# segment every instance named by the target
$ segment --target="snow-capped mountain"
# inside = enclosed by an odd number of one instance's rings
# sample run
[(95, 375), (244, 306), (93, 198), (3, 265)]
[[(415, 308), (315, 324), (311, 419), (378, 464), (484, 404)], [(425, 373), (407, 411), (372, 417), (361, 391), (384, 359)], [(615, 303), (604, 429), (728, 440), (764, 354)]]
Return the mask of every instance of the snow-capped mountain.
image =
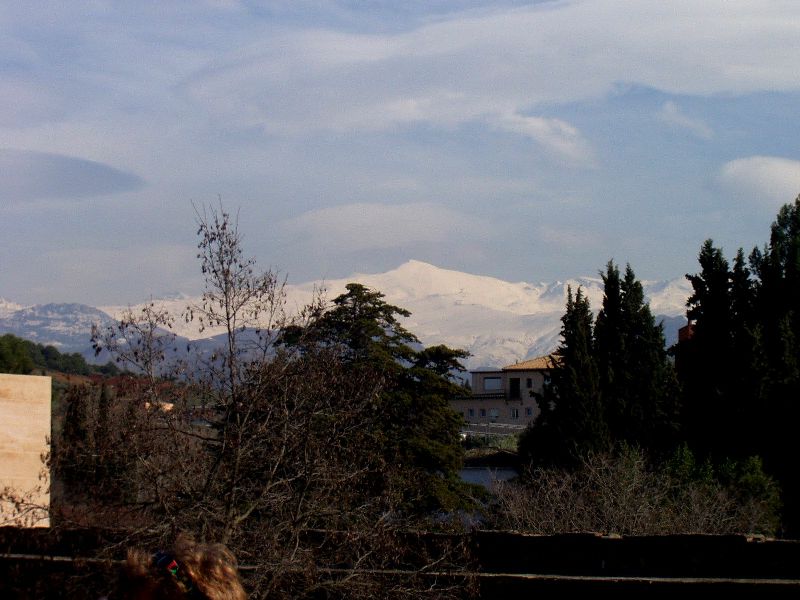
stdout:
[(108, 313), (93, 307), (82, 304), (68, 303), (70, 304), (47, 304), (20, 308), (0, 318), (0, 333), (10, 333), (37, 343), (54, 346), (65, 352), (80, 352), (88, 355), (91, 349), (90, 338), (93, 323), (103, 328), (112, 325), (115, 321)]
[(0, 319), (5, 318), (18, 311), (25, 307), (22, 305), (12, 302), (0, 297)]
[[(311, 301), (315, 288), (324, 287), (326, 298), (333, 298), (344, 291), (346, 283), (355, 281), (382, 292), (387, 302), (409, 309), (412, 314), (403, 324), (426, 345), (442, 343), (469, 351), (472, 355), (466, 364), (470, 368), (504, 365), (552, 351), (557, 345), (568, 285), (575, 291), (580, 285), (595, 310), (601, 306), (603, 290), (601, 278), (587, 277), (552, 283), (512, 282), (440, 268), (413, 259), (388, 272), (376, 274), (356, 274), (344, 279), (287, 286), (287, 311), (292, 312)], [(92, 321), (107, 325), (128, 310), (139, 311), (145, 304), (127, 307), (113, 306), (96, 309), (82, 305), (48, 305), (23, 308), (3, 300), (0, 311), (7, 307), (8, 313), (0, 312), (0, 333), (8, 332), (42, 343), (57, 343), (62, 350), (88, 353)], [(684, 278), (667, 281), (642, 282), (654, 314), (664, 321), (668, 344), (674, 342), (678, 326), (684, 322), (685, 302), (691, 291), (689, 283)], [(208, 328), (201, 333), (195, 324), (180, 318), (187, 306), (198, 303), (199, 298), (178, 295), (167, 298), (149, 301), (175, 315), (174, 332), (179, 336), (192, 340), (209, 338), (222, 333), (221, 328)]]
[[(574, 291), (580, 286), (596, 311), (602, 305), (603, 281), (598, 277), (585, 277), (550, 283), (509, 282), (494, 278), (444, 269), (413, 259), (390, 271), (379, 274), (355, 274), (346, 279), (324, 282), (330, 299), (343, 292), (347, 282), (356, 281), (385, 293), (386, 301), (408, 309), (413, 314), (403, 322), (405, 327), (416, 334), (425, 346), (442, 343), (469, 351), (472, 355), (467, 362), (468, 368), (505, 365), (551, 352), (557, 346), (568, 286)], [(654, 314), (665, 320), (665, 332), (674, 334), (667, 342), (672, 344), (677, 338), (677, 322), (684, 323), (685, 301), (691, 293), (691, 285), (682, 277), (676, 280), (642, 283)], [(310, 297), (312, 284), (296, 286)]]

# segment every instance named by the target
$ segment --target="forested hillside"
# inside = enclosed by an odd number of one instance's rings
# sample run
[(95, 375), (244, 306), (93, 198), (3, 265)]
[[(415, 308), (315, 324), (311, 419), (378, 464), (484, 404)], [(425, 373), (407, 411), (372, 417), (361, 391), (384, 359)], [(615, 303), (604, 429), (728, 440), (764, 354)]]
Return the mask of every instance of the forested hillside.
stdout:
[(0, 335), (0, 372), (22, 374), (30, 374), (38, 370), (51, 370), (67, 374), (82, 375), (99, 374), (114, 375), (119, 373), (119, 369), (111, 362), (104, 365), (93, 365), (88, 363), (80, 353), (61, 353), (55, 346), (38, 344), (18, 337), (11, 334)]

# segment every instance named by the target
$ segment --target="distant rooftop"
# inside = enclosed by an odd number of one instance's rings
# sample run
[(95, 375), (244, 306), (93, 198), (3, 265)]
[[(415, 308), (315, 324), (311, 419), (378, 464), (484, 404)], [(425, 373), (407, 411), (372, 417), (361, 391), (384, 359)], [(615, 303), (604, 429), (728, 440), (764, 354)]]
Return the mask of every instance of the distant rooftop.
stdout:
[(538, 357), (510, 365), (506, 366), (501, 369), (504, 371), (540, 370), (548, 370), (553, 368), (556, 359), (554, 354)]

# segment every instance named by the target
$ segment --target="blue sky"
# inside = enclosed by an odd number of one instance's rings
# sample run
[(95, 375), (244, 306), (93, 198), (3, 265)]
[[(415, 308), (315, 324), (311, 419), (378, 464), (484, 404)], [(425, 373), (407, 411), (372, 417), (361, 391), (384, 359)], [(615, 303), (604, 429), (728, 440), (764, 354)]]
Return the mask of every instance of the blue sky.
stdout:
[(197, 292), (199, 284), (193, 204), (222, 202), (239, 214), (247, 252), (297, 282), (387, 270), (411, 258), (450, 268), (517, 281), (545, 281), (596, 273), (609, 258), (631, 263), (640, 278), (663, 279), (695, 271), (699, 245), (710, 236), (732, 256), (737, 248), (764, 244), (777, 209), (800, 194), (800, 3), (793, 1), (466, 1), (104, 2), (11, 2), (0, 8), (0, 296), (19, 302), (77, 301), (95, 304), (132, 302), (176, 291)]

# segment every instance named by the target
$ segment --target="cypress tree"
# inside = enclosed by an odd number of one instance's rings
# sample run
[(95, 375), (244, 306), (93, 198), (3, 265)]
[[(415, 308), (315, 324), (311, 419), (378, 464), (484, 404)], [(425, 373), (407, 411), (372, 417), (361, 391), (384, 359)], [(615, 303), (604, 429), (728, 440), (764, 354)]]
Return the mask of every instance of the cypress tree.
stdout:
[(545, 386), (542, 404), (542, 412), (535, 428), (529, 427), (520, 440), (520, 455), (523, 460), (541, 466), (573, 466), (588, 453), (606, 451), (611, 445), (603, 404), (600, 378), (594, 353), (593, 319), (588, 300), (580, 287), (574, 295), (568, 286), (566, 312), (562, 318), (561, 343), (556, 352), (556, 363)]
[(713, 241), (709, 239), (704, 242), (698, 257), (701, 273), (686, 276), (692, 284), (693, 292), (687, 302), (687, 317), (693, 324), (693, 335), (677, 347), (676, 354), (680, 380), (684, 390), (683, 407), (683, 421), (687, 436), (692, 446), (704, 456), (716, 451), (725, 455), (730, 444), (729, 425), (727, 414), (727, 403), (730, 384), (730, 368), (732, 353), (732, 325), (729, 265), (721, 250), (713, 246)]
[(800, 533), (800, 478), (794, 461), (800, 450), (800, 440), (796, 433), (796, 424), (800, 418), (800, 195), (793, 204), (783, 205), (772, 225), (769, 244), (761, 251), (754, 249), (750, 258), (755, 277), (755, 294), (754, 307), (756, 326), (755, 357), (760, 368), (757, 395), (750, 411), (759, 423), (755, 437), (764, 455), (766, 467), (778, 477), (784, 490), (784, 523), (788, 531), (794, 535)]
[(636, 278), (632, 268), (628, 265), (621, 285), (622, 299), (622, 316), (621, 320), (623, 345), (621, 391), (624, 397), (621, 428), (617, 433), (616, 438), (653, 450), (666, 450), (674, 443), (677, 429), (677, 385), (673, 367), (668, 359), (662, 325), (656, 322), (645, 299), (642, 284)]
[(665, 449), (674, 441), (677, 424), (677, 386), (672, 366), (667, 356), (662, 326), (656, 322), (644, 298), (643, 288), (629, 264), (622, 280), (617, 267), (610, 261), (603, 276), (605, 290), (602, 308), (599, 312), (595, 329), (596, 345), (595, 349), (607, 419), (612, 439), (651, 449)]
[(625, 338), (623, 334), (623, 301), (619, 268), (610, 260), (607, 264), (605, 273), (601, 273), (604, 285), (604, 294), (602, 306), (598, 314), (595, 326), (595, 354), (606, 407), (606, 415), (612, 435), (616, 437), (627, 427), (625, 426), (627, 374)]
[(784, 526), (793, 536), (800, 532), (800, 478), (793, 460), (800, 452), (800, 440), (795, 431), (800, 415), (800, 202), (799, 198), (781, 208), (772, 226), (769, 243), (762, 249), (755, 248), (749, 256), (749, 268), (740, 249), (731, 269), (718, 248), (708, 239), (699, 253), (700, 273), (688, 276), (695, 291), (687, 303), (687, 317), (695, 321), (693, 337), (678, 344), (675, 350), (680, 379), (684, 389), (684, 419), (691, 443), (695, 449), (720, 461), (728, 457), (741, 459), (757, 453), (763, 457), (766, 469), (777, 477), (784, 491)]

